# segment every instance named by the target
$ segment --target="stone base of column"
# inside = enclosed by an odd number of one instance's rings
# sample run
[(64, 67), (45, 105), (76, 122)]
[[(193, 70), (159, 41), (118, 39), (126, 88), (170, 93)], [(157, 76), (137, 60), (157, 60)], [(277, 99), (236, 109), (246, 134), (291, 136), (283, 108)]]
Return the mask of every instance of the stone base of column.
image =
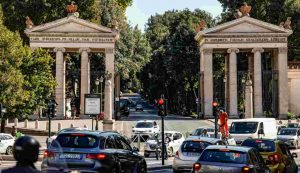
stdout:
[(284, 120), (288, 119), (288, 115), (286, 114), (279, 114), (278, 119)]
[(114, 129), (114, 120), (103, 120), (102, 124), (103, 122), (103, 131), (113, 131)]

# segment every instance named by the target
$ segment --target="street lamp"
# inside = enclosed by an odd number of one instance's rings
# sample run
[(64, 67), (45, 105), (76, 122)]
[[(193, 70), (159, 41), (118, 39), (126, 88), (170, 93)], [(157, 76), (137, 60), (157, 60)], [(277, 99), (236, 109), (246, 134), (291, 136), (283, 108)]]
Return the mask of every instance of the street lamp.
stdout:
[[(100, 80), (97, 78), (95, 81), (96, 89), (96, 93), (98, 93), (98, 88)], [(98, 127), (99, 116), (97, 114), (96, 119), (95, 131), (96, 130), (100, 129)], [(101, 109), (102, 108), (100, 108), (100, 112), (101, 114)], [(101, 103), (101, 100), (100, 98), (100, 103)], [(101, 107), (101, 104), (100, 105), (100, 106)]]
[(224, 102), (224, 107), (226, 112), (227, 110), (227, 78), (226, 75), (223, 79), (224, 85), (224, 91), (225, 89), (224, 95), (224, 99), (225, 97)]
[(101, 97), (100, 102), (100, 113), (102, 113), (102, 87), (104, 79), (101, 75), (99, 82), (100, 82), (100, 99)]

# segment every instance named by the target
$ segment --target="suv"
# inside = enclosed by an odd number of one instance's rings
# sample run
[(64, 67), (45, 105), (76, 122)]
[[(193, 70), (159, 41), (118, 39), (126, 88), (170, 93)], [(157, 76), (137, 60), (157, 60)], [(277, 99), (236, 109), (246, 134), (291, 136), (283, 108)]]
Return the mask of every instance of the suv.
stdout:
[(151, 136), (156, 133), (159, 133), (159, 127), (156, 121), (146, 120), (141, 120), (143, 121), (139, 121), (134, 125), (132, 130), (133, 134), (132, 139), (134, 141), (139, 140), (136, 138), (141, 137), (142, 140), (145, 141)]
[(56, 172), (54, 171), (67, 172), (74, 171), (94, 173), (99, 172), (108, 172), (115, 173), (123, 171), (126, 172), (133, 172), (135, 171), (145, 173), (147, 169), (145, 158), (138, 153), (138, 149), (134, 147), (132, 148), (128, 140), (117, 132), (109, 132), (89, 131), (85, 131), (79, 131), (75, 132), (73, 131), (61, 132), (44, 153), (44, 158), (41, 166), (42, 172)]

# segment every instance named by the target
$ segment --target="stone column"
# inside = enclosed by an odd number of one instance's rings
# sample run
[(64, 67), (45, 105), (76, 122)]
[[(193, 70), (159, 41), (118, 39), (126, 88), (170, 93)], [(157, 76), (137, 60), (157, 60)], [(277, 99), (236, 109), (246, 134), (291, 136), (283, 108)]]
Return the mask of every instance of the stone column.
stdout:
[(253, 71), (254, 85), (254, 116), (257, 117), (263, 117), (263, 113), (262, 96), (262, 72), (261, 57), (261, 53), (262, 53), (265, 51), (261, 48), (256, 48), (252, 49), (252, 51), (254, 54), (254, 67)]
[(278, 88), (279, 100), (278, 105), (279, 109), (278, 111), (279, 115), (279, 119), (285, 119), (287, 118), (288, 108), (288, 72), (287, 67), (288, 69), (287, 60), (287, 56), (288, 51), (287, 47), (283, 47), (278, 49)]
[(227, 51), (229, 54), (229, 101), (229, 117), (232, 118), (236, 118), (238, 117), (238, 113), (237, 106), (238, 108), (237, 92), (237, 53), (239, 53), (239, 49), (233, 48), (227, 50)]
[(90, 49), (88, 48), (80, 48), (79, 51), (81, 54), (81, 68), (80, 73), (81, 71), (81, 76), (80, 81), (81, 79), (80, 92), (80, 114), (83, 115), (84, 115), (84, 104), (85, 100), (84, 99), (84, 95), (89, 93), (90, 92), (89, 87), (90, 89), (90, 82), (89, 59), (88, 54), (90, 51)]
[(103, 129), (105, 131), (109, 131), (114, 130), (113, 125), (114, 123), (112, 119), (113, 109), (113, 105), (111, 101), (112, 99), (112, 83), (110, 79), (105, 82), (105, 94), (104, 111)]
[(253, 93), (252, 82), (250, 78), (251, 77), (247, 77), (249, 78), (246, 83), (245, 90), (245, 118), (253, 118)]
[(63, 54), (65, 52), (65, 48), (54, 48), (54, 52), (56, 52), (56, 79), (57, 85), (55, 89), (55, 100), (58, 105), (57, 106), (57, 117), (62, 118), (64, 118), (65, 114), (65, 86), (66, 72), (65, 68), (66, 68), (65, 64), (66, 65)]
[(213, 110), (212, 106), (213, 98), (213, 49), (202, 49), (201, 52), (200, 67), (201, 72), (203, 72), (203, 76), (204, 84), (203, 82), (204, 92), (204, 116), (207, 118), (211, 118), (213, 115)]

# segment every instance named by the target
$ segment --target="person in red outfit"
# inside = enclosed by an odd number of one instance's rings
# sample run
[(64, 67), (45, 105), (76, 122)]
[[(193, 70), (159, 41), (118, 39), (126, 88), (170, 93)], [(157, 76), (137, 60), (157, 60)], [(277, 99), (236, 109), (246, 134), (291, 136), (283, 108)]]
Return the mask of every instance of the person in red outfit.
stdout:
[(228, 116), (226, 112), (222, 109), (219, 112), (220, 129), (220, 131), (222, 135), (223, 139), (224, 137), (227, 138), (228, 138), (229, 134), (228, 123)]

